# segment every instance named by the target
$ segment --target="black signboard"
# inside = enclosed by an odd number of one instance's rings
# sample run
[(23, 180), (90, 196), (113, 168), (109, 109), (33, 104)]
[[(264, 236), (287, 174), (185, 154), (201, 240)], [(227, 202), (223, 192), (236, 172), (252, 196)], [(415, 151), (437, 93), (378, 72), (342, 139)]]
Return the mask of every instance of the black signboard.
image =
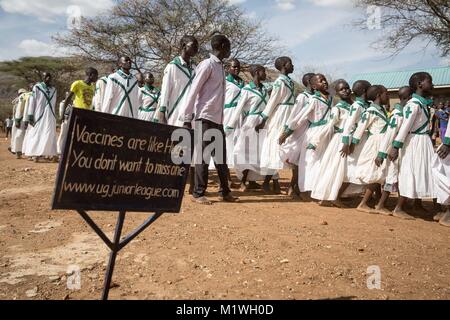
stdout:
[[(102, 299), (108, 299), (117, 254), (165, 213), (178, 213), (180, 210), (192, 155), (193, 145), (193, 132), (190, 130), (80, 109), (73, 109), (56, 180), (52, 209), (72, 209), (77, 211), (80, 215), (105, 243), (111, 251), (108, 266), (106, 270)], [(112, 241), (89, 215), (87, 210), (100, 211), (119, 211)], [(128, 211), (153, 213), (138, 227), (123, 238), (122, 231), (126, 215)]]
[(90, 111), (78, 109), (73, 109), (66, 140), (56, 180), (56, 187), (53, 200), (53, 209), (65, 209), (107, 211), (160, 212), (179, 213), (189, 170), (189, 163), (180, 163), (189, 152), (191, 156), (193, 134), (191, 130)]

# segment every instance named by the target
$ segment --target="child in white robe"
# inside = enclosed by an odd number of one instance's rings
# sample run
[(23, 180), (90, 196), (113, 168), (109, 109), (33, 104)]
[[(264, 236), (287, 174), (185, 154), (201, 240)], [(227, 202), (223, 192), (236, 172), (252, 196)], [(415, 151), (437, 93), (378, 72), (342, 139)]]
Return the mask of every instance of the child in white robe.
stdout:
[(328, 144), (332, 137), (332, 131), (327, 125), (331, 119), (330, 114), (332, 102), (328, 90), (328, 82), (324, 75), (320, 74), (316, 74), (311, 79), (311, 84), (315, 94), (311, 97), (308, 105), (300, 118), (290, 123), (279, 139), (279, 143), (283, 144), (290, 135), (307, 121), (309, 126), (300, 143), (300, 154), (298, 166), (304, 173), (299, 176), (298, 186), (301, 193), (312, 191), (318, 177), (320, 166), (320, 162)]
[(366, 191), (362, 200), (357, 209), (359, 211), (372, 213), (373, 211), (366, 203), (384, 182), (386, 178), (386, 162), (379, 161), (378, 154), (381, 145), (384, 140), (386, 132), (389, 126), (388, 114), (383, 106), (389, 104), (389, 98), (387, 89), (383, 86), (379, 85), (373, 85), (367, 91), (367, 98), (372, 102), (367, 110), (363, 113), (356, 130), (352, 138), (352, 144), (358, 145), (361, 142), (363, 135), (367, 134), (368, 137), (360, 152), (355, 164), (354, 178), (357, 184), (366, 185)]
[(350, 114), (351, 106), (353, 102), (351, 98), (351, 90), (349, 84), (342, 79), (335, 82), (335, 89), (340, 101), (331, 109), (331, 120), (329, 125), (333, 126), (334, 130), (333, 137), (322, 157), (319, 172), (320, 179), (317, 179), (310, 197), (321, 200), (320, 205), (324, 205), (324, 201), (332, 201), (335, 206), (340, 207), (344, 206), (339, 200), (341, 193), (347, 167), (347, 158), (341, 155), (343, 128), (346, 121)]
[[(292, 167), (292, 177), (290, 186), (288, 191), (288, 195), (295, 198), (301, 195), (298, 186), (298, 175), (299, 173), (298, 162), (300, 155), (300, 142), (308, 127), (307, 122), (297, 129), (292, 135), (288, 137), (285, 143), (280, 146), (280, 157), (282, 161)], [(304, 91), (298, 95), (290, 116), (286, 122), (285, 127), (290, 123), (300, 118), (311, 97), (313, 94), (310, 81), (314, 74), (315, 73), (307, 73), (302, 77), (302, 82), (305, 87)]]
[(140, 97), (141, 101), (139, 109), (138, 119), (146, 121), (152, 121), (154, 117), (155, 112), (157, 111), (157, 107), (160, 95), (160, 91), (155, 87), (153, 86), (154, 82), (154, 77), (152, 73), (145, 73), (143, 77), (144, 77), (144, 86), (138, 90), (140, 90)]
[(260, 163), (261, 159), (261, 154), (265, 139), (265, 135), (256, 131), (256, 127), (260, 122), (261, 115), (266, 106), (268, 99), (268, 93), (262, 82), (266, 80), (266, 72), (264, 67), (260, 65), (254, 65), (249, 69), (254, 80), (244, 87), (234, 113), (225, 129), (227, 134), (231, 132), (236, 128), (240, 128), (233, 154), (236, 171), (242, 172), (241, 186), (241, 190), (247, 191), (248, 187), (246, 183), (248, 179), (252, 183), (251, 173), (253, 177), (258, 176), (264, 176), (265, 178), (263, 189), (268, 191), (270, 181), (274, 175), (277, 180), (276, 170), (267, 170), (261, 167)]
[(449, 157), (450, 149), (450, 122), (448, 123), (446, 132), (445, 136), (441, 137), (442, 141), (442, 145), (437, 149), (437, 154), (434, 161), (433, 170), (436, 186), (435, 185), (436, 190), (437, 202), (442, 205), (447, 207), (446, 210), (435, 216), (434, 220), (439, 221), (440, 224), (444, 226), (450, 227), (450, 155)]
[(387, 171), (385, 184), (384, 184), (381, 198), (375, 208), (375, 212), (386, 215), (392, 215), (392, 212), (385, 208), (385, 203), (392, 192), (398, 192), (398, 184), (399, 158), (393, 161), (387, 158), (392, 148), (392, 144), (403, 122), (403, 108), (411, 98), (411, 88), (407, 86), (399, 89), (399, 94), (400, 102), (395, 105), (390, 117), (389, 124), (384, 140), (381, 145), (378, 156), (380, 162), (387, 159)]
[(429, 107), (433, 101), (428, 99), (432, 95), (433, 85), (431, 75), (425, 72), (420, 72), (412, 75), (408, 84), (414, 92), (412, 99), (408, 102), (403, 111), (404, 119), (403, 123), (393, 143), (393, 148), (390, 155), (393, 160), (398, 158), (399, 151), (401, 151), (401, 161), (399, 169), (399, 189), (400, 197), (396, 208), (393, 213), (394, 216), (406, 219), (414, 219), (404, 211), (403, 206), (407, 198), (414, 199), (435, 198), (435, 182), (432, 170), (432, 166), (434, 155), (434, 151), (431, 139), (429, 135), (429, 128), (430, 116)]
[[(290, 116), (293, 107), (295, 103), (294, 83), (289, 76), (294, 70), (294, 66), (291, 59), (287, 57), (279, 57), (275, 63), (275, 67), (281, 74), (275, 82), (273, 88), (272, 93), (266, 107), (261, 115), (262, 119), (261, 124), (257, 126), (257, 130), (266, 129), (266, 138), (262, 149), (261, 168), (267, 170), (279, 170), (285, 168), (286, 164), (280, 159), (280, 146), (278, 143), (278, 138)], [(280, 186), (278, 180), (274, 179), (273, 186), (273, 191), (277, 194), (281, 193)]]

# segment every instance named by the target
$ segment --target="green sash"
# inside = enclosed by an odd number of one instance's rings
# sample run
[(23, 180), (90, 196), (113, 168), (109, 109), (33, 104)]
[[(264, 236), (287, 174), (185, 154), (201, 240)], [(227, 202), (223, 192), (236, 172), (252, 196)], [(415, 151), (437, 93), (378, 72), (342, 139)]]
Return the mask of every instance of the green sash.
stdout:
[[(49, 107), (52, 114), (55, 118), (56, 120), (56, 117), (52, 107), (52, 103), (51, 102), (54, 97), (56, 90), (54, 90), (52, 95), (49, 98), (50, 90), (47, 89), (47, 92), (42, 88), (38, 85), (36, 85), (36, 87), (44, 96), (46, 100), (46, 108), (47, 106)], [(35, 122), (36, 125), (42, 118), (45, 112), (45, 110), (43, 110), (42, 113)]]
[(134, 83), (128, 91), (118, 80), (117, 80), (113, 78), (110, 79), (115, 83), (122, 89), (124, 93), (124, 97), (122, 99), (119, 103), (115, 110), (114, 115), (117, 115), (123, 106), (123, 103), (124, 105), (125, 101), (128, 101), (129, 105), (129, 108), (133, 118), (134, 116), (133, 108), (129, 95), (136, 86), (137, 85), (137, 81), (134, 82)]

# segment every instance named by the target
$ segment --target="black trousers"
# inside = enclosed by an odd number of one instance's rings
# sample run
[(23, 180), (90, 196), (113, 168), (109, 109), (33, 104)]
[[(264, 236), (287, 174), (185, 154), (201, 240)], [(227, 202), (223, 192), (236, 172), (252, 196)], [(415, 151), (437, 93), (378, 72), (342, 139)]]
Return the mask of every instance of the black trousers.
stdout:
[(6, 137), (7, 139), (9, 135), (10, 136), (12, 131), (12, 127), (7, 127), (6, 130)]
[[(210, 144), (215, 142), (215, 140), (209, 141), (204, 141), (203, 137), (204, 137), (206, 131), (210, 129), (215, 129), (220, 130), (222, 141), (218, 143), (222, 143), (223, 147), (222, 151), (223, 159), (218, 159), (216, 154), (211, 154), (211, 156), (214, 160), (214, 163), (217, 170), (220, 181), (220, 187), (219, 194), (222, 196), (226, 196), (231, 192), (229, 187), (228, 180), (229, 169), (226, 163), (226, 150), (225, 135), (223, 126), (207, 120), (201, 119), (196, 121), (196, 130), (201, 123), (202, 153)], [(201, 158), (201, 164), (195, 164), (195, 186), (193, 195), (196, 199), (204, 196), (207, 189), (209, 172), (208, 169), (210, 164), (205, 162), (206, 159)], [(196, 152), (200, 152), (198, 147)]]

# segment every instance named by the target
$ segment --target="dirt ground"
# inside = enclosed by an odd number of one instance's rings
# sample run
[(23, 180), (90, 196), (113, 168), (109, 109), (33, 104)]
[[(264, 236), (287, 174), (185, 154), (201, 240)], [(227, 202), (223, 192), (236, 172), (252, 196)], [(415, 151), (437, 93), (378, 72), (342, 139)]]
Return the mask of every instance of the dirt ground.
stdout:
[[(418, 215), (415, 221), (404, 221), (396, 218), (361, 213), (353, 209), (322, 208), (315, 203), (290, 201), (286, 196), (264, 195), (258, 192), (244, 194), (236, 192), (242, 199), (240, 204), (215, 203), (211, 208), (193, 204), (186, 196), (180, 215), (166, 214), (142, 234), (119, 254), (110, 295), (112, 299), (450, 299), (450, 230), (432, 221), (432, 213)], [(57, 165), (53, 163), (35, 163), (25, 160), (17, 160), (7, 150), (8, 142), (2, 137), (0, 143), (0, 299), (96, 299), (100, 297), (108, 254), (107, 248), (74, 211), (51, 211), (50, 207)], [(111, 237), (118, 214), (96, 212), (91, 216)], [(77, 266), (81, 271), (81, 290), (71, 290), (67, 288), (70, 266)], [(381, 273), (381, 289), (368, 289), (367, 282), (371, 276), (367, 269), (372, 266), (378, 266)], [(130, 231), (147, 218), (147, 214), (129, 213), (126, 218), (124, 232)], [(212, 180), (211, 197), (216, 200), (217, 183)], [(283, 186), (287, 184), (290, 172), (283, 172)], [(431, 212), (433, 203), (427, 202), (426, 206)], [(358, 198), (348, 204), (356, 206)], [(391, 199), (389, 205), (393, 207), (396, 199)]]

